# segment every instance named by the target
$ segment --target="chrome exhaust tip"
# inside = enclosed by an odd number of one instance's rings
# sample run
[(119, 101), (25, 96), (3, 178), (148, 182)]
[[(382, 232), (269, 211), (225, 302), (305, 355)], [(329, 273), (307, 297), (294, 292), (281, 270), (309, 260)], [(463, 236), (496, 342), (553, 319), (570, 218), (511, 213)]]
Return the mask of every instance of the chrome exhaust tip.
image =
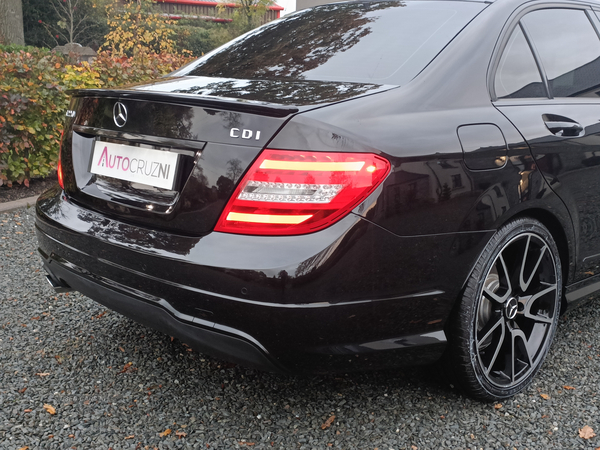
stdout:
[(73, 291), (73, 288), (72, 288), (67, 284), (64, 281), (57, 279), (50, 275), (46, 275), (46, 278), (48, 282), (57, 294), (58, 293), (63, 293)]

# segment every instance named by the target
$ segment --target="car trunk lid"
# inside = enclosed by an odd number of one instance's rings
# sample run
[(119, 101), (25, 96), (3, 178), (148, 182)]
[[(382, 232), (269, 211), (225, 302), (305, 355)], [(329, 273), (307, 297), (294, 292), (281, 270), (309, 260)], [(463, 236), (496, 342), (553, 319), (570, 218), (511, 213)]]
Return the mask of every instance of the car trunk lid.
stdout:
[[(66, 193), (76, 202), (124, 221), (190, 235), (204, 235), (212, 230), (224, 206), (240, 178), (260, 152), (289, 118), (298, 112), (383, 90), (392, 86), (355, 86), (351, 83), (324, 83), (319, 90), (313, 82), (262, 82), (185, 77), (118, 90), (73, 90), (73, 99), (69, 110), (61, 156)], [(279, 102), (253, 100), (262, 96)], [(271, 96), (267, 95), (270, 85), (273, 89)], [(210, 95), (209, 91), (223, 96)]]

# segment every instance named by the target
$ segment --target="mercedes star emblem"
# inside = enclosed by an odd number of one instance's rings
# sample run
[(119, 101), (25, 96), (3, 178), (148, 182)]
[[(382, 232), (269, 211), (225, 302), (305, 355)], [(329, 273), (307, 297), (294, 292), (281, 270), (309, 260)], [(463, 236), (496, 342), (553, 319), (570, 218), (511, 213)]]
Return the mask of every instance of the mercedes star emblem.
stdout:
[(120, 102), (115, 102), (113, 109), (113, 118), (114, 122), (117, 126), (121, 128), (126, 124), (127, 120), (127, 110), (124, 104)]

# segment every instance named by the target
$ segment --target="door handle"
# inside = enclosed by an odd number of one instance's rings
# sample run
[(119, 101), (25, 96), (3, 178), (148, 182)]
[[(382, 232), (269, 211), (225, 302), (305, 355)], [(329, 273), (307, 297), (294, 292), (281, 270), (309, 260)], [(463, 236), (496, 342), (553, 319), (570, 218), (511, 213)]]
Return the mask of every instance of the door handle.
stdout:
[(576, 137), (580, 135), (585, 129), (578, 123), (568, 118), (560, 116), (549, 114), (544, 114), (542, 117), (546, 126), (550, 132), (557, 136), (572, 137)]

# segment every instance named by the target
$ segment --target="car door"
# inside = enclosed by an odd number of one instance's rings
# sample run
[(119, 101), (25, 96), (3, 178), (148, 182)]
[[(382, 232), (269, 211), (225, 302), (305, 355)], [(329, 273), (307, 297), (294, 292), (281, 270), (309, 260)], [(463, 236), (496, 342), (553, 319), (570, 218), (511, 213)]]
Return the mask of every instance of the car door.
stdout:
[(593, 11), (585, 6), (561, 7), (539, 6), (524, 11), (519, 15), (510, 34), (505, 39), (504, 48), (494, 67), (492, 83), (494, 104), (519, 130), (530, 146), (537, 165), (554, 191), (565, 203), (572, 217), (578, 243), (576, 280), (600, 273), (600, 40)]

